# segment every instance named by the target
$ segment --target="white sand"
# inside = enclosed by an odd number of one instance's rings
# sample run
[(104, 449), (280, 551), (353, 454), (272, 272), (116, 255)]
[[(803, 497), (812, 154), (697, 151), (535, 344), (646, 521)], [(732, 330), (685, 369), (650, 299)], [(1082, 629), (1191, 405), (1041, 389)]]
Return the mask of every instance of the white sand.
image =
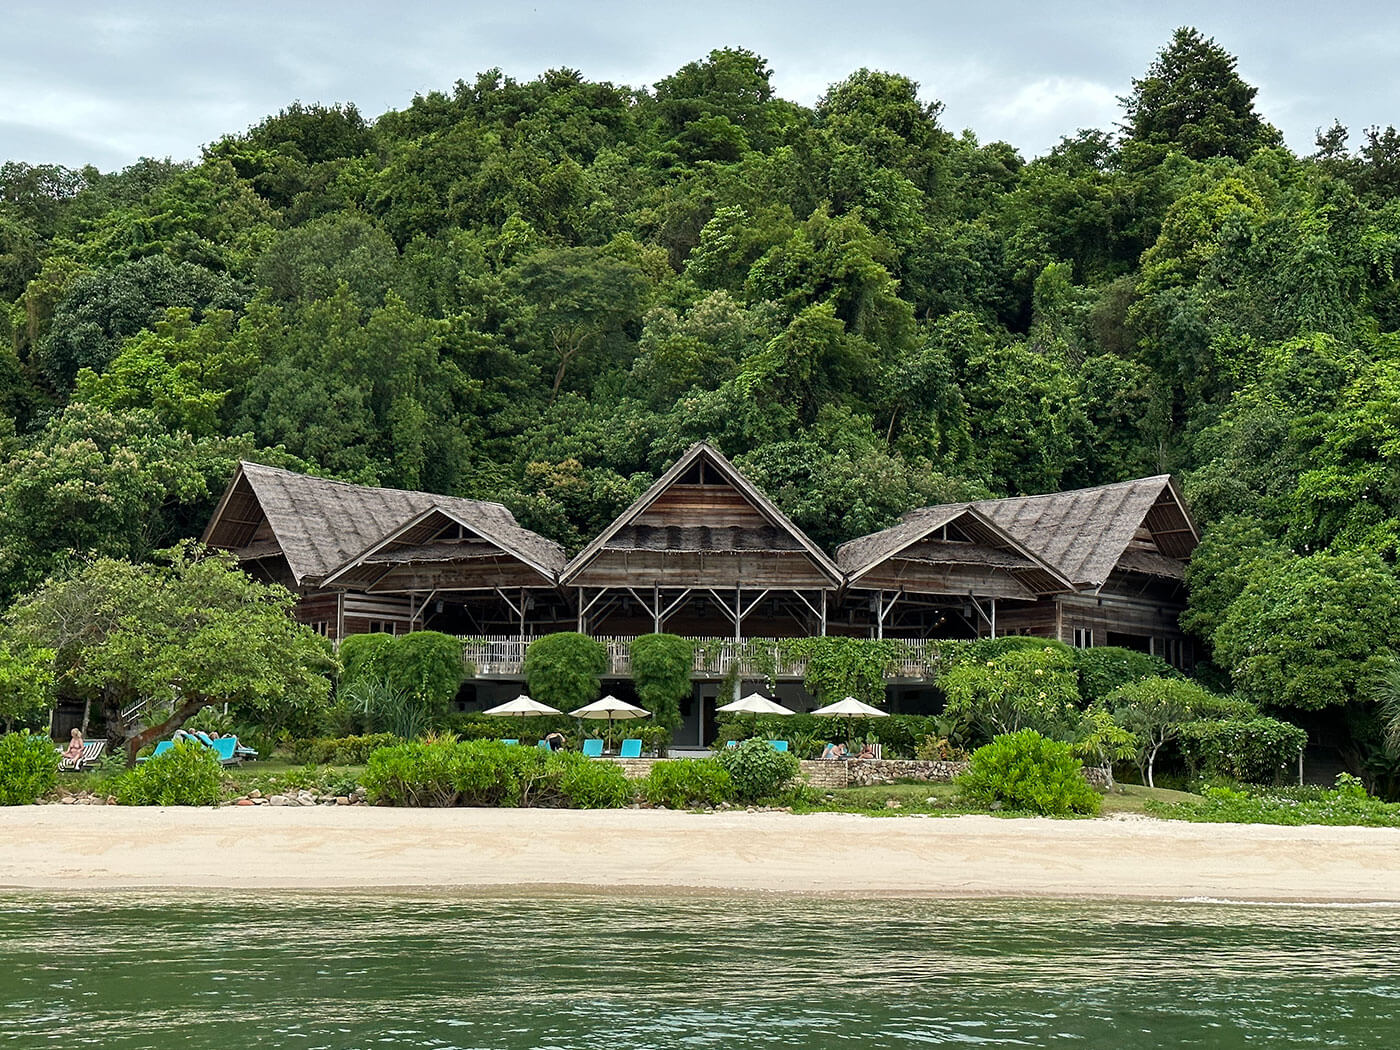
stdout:
[(361, 807), (183, 809), (49, 806), (0, 809), (0, 888), (75, 890), (112, 888), (351, 889), (423, 888), (493, 890), (597, 889), (755, 891), (953, 896), (1209, 897), (1248, 900), (1400, 901), (1400, 829), (1201, 825), (1142, 819), (1063, 821), (978, 817), (936, 818), (734, 812), (709, 816), (664, 811), (414, 810)]

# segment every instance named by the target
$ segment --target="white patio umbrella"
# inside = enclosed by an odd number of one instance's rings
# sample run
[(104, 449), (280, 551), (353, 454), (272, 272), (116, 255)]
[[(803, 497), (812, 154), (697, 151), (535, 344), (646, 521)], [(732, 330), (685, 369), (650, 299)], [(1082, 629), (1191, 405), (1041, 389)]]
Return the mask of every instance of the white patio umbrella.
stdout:
[(717, 711), (751, 713), (756, 714), (791, 715), (797, 713), (758, 693), (753, 693), (740, 699), (716, 708)]
[[(828, 717), (843, 717), (847, 719), (854, 717), (888, 717), (888, 713), (849, 696), (841, 700), (812, 711), (812, 715)], [(846, 735), (849, 736), (849, 723), (848, 721)]]
[(606, 718), (608, 722), (607, 738), (610, 743), (612, 722), (616, 719), (620, 720), (649, 717), (651, 712), (621, 700), (611, 695), (609, 695), (570, 712), (572, 716), (580, 718), (599, 719)]
[(521, 717), (539, 716), (562, 713), (558, 709), (534, 700), (522, 693), (514, 699), (481, 712), (487, 715), (515, 715)]
[(756, 733), (756, 722), (759, 714), (766, 714), (788, 716), (797, 713), (758, 693), (753, 693), (740, 699), (716, 708), (717, 711), (728, 712), (750, 713), (754, 715), (753, 729)]

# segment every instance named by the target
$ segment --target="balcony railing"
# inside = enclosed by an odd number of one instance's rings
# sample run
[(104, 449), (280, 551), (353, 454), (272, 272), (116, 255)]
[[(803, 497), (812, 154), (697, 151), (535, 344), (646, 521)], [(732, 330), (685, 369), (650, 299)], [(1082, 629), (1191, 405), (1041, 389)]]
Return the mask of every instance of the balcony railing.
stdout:
[[(780, 640), (772, 638), (749, 638), (736, 641), (731, 638), (694, 638), (695, 654), (692, 673), (699, 678), (719, 678), (725, 676), (737, 661), (742, 677), (755, 678), (767, 676), (784, 679), (800, 679), (806, 674), (806, 656), (785, 652)], [(464, 661), (474, 667), (477, 675), (483, 677), (514, 676), (520, 674), (526, 651), (535, 638), (531, 636), (477, 636), (464, 639)], [(904, 647), (889, 675), (894, 678), (923, 679), (932, 676), (932, 665), (936, 663), (936, 649), (922, 640), (895, 639)], [(596, 638), (608, 651), (608, 676), (630, 676), (630, 649), (633, 636), (605, 636)]]

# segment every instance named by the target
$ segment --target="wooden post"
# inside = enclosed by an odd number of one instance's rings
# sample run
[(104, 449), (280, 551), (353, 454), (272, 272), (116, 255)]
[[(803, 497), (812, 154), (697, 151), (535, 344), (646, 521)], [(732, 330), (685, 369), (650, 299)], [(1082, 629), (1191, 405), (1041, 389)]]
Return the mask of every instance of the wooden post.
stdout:
[(991, 610), (990, 623), (991, 637), (994, 638), (997, 636), (996, 621), (997, 600), (994, 596), (991, 600)]
[(652, 605), (654, 625), (654, 633), (661, 633), (661, 622), (659, 584), (654, 584), (653, 589), (653, 601)]
[(824, 588), (820, 593), (820, 635), (825, 637), (827, 633), (827, 593)]
[(578, 601), (577, 628), (577, 632), (581, 634), (586, 633), (585, 628), (584, 591), (583, 587), (576, 588)]

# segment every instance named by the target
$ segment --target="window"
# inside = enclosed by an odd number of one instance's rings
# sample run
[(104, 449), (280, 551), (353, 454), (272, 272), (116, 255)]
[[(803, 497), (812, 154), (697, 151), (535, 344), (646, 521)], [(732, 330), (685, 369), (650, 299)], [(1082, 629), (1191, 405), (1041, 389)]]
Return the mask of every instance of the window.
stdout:
[(1073, 645), (1077, 648), (1088, 648), (1093, 647), (1093, 632), (1092, 628), (1073, 628)]
[(330, 625), (328, 621), (315, 621), (310, 624), (311, 628), (318, 634), (324, 637), (328, 637), (330, 633)]
[(392, 635), (398, 634), (398, 621), (393, 621), (371, 620), (368, 625), (370, 633), (386, 633)]

